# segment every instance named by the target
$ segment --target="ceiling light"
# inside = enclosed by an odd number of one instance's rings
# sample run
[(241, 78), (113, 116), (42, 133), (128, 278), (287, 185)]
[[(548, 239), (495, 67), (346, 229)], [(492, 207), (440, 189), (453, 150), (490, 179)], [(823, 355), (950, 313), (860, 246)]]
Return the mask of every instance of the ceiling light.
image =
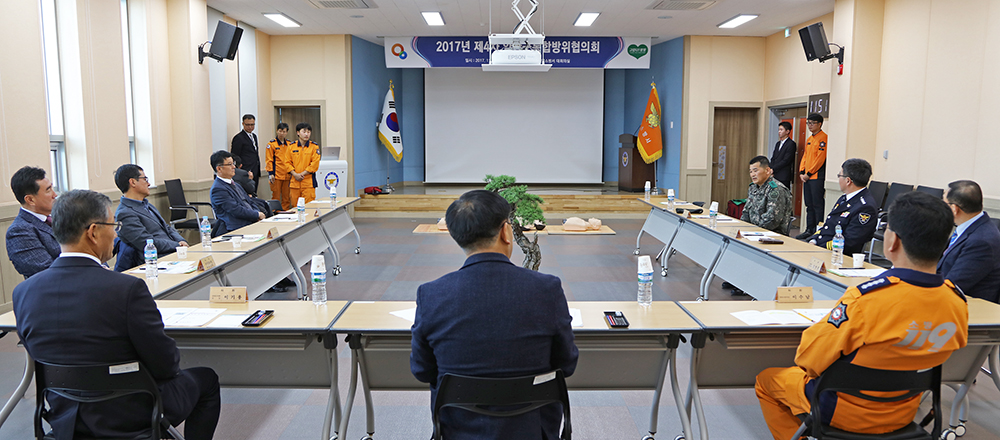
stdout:
[(262, 13), (267, 18), (284, 27), (300, 27), (301, 24), (282, 13)]
[(660, 16), (656, 17), (659, 19), (669, 19), (673, 18), (672, 16), (668, 16), (664, 15), (665, 16)]
[(426, 23), (430, 26), (442, 26), (446, 25), (440, 12), (434, 12), (421, 12), (422, 16)]
[(758, 14), (740, 14), (718, 25), (717, 27), (726, 29), (733, 28), (737, 27), (758, 17)]
[(573, 26), (591, 26), (601, 13), (591, 12), (581, 12), (575, 22)]

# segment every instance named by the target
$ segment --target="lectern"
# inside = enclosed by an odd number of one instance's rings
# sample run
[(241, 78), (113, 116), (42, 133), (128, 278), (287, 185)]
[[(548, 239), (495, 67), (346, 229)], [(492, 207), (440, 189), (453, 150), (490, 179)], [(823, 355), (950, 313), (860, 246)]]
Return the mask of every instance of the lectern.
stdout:
[(619, 172), (619, 191), (623, 191), (640, 192), (644, 191), (645, 182), (650, 181), (651, 185), (655, 185), (655, 169), (654, 164), (646, 164), (643, 160), (637, 148), (637, 137), (631, 134), (626, 133), (619, 136), (619, 141), (621, 145), (618, 156)]

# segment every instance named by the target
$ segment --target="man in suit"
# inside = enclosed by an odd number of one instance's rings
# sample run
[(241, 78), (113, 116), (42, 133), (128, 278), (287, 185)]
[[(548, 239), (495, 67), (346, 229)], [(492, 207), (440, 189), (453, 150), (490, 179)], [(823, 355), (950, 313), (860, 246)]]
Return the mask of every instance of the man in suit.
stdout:
[(1000, 302), (1000, 231), (995, 227), (987, 213), (983, 211), (983, 198), (981, 189), (977, 183), (970, 180), (961, 180), (950, 183), (945, 199), (953, 214), (956, 227), (949, 244), (937, 266), (937, 272), (957, 285), (965, 294), (994, 302)]
[(18, 170), (12, 177), (10, 185), (16, 199), (21, 205), (19, 212), (6, 232), (5, 239), (8, 256), (17, 271), (26, 279), (50, 266), (59, 255), (60, 249), (52, 230), (51, 210), (57, 195), (44, 170), (40, 168), (25, 166)]
[(779, 139), (775, 146), (770, 162), (771, 167), (774, 173), (773, 177), (787, 188), (791, 189), (792, 180), (794, 173), (795, 157), (797, 150), (797, 145), (793, 140), (789, 138), (792, 128), (791, 124), (786, 121), (783, 121), (778, 124), (778, 131)]
[(140, 252), (144, 249), (147, 239), (153, 239), (158, 255), (162, 256), (174, 252), (178, 246), (189, 246), (176, 229), (166, 222), (155, 207), (148, 202), (150, 183), (142, 168), (133, 164), (124, 164), (115, 171), (115, 183), (123, 194), (115, 214), (116, 221), (122, 224), (121, 230), (118, 234), (121, 240)]
[(878, 208), (867, 187), (872, 171), (871, 165), (863, 159), (853, 158), (845, 161), (842, 166), (842, 171), (837, 175), (840, 188), (845, 194), (839, 198), (820, 230), (806, 238), (808, 242), (831, 249), (835, 231), (837, 225), (841, 226), (845, 241), (843, 251), (845, 256), (862, 252), (864, 245), (872, 239), (876, 228)]
[(240, 185), (236, 184), (233, 180), (235, 173), (235, 162), (232, 154), (223, 150), (219, 150), (213, 153), (210, 158), (210, 162), (216, 174), (216, 178), (210, 190), (210, 200), (217, 219), (223, 224), (219, 226), (219, 234), (223, 234), (261, 220), (265, 219), (265, 214), (254, 207), (253, 203), (250, 198)]
[[(240, 157), (241, 161), (244, 165), (244, 169), (248, 171), (250, 179), (253, 180), (255, 189), (259, 187), (260, 164), (258, 139), (256, 135), (253, 131), (255, 126), (255, 117), (251, 114), (245, 114), (242, 118), (243, 130), (234, 136), (231, 143), (231, 153), (236, 156)], [(256, 196), (256, 190), (252, 193)]]
[[(64, 194), (54, 204), (54, 232), (63, 250), (49, 269), (19, 284), (13, 291), (13, 308), (17, 317), (17, 330), (28, 353), (35, 360), (57, 364), (80, 365), (141, 363), (158, 383), (166, 419), (175, 426), (185, 421), (185, 437), (190, 440), (212, 439), (219, 417), (220, 401), (218, 375), (210, 368), (179, 369), (180, 354), (173, 339), (165, 335), (160, 314), (144, 281), (140, 278), (109, 271), (100, 265), (111, 258), (117, 226), (112, 215), (111, 200), (105, 195), (87, 190), (75, 190)], [(123, 397), (106, 402), (81, 404), (48, 393), (47, 398), (51, 409), (48, 420), (57, 440), (77, 438), (106, 438), (116, 435), (131, 438), (150, 428), (149, 397), (136, 395)]]
[[(541, 373), (561, 369), (567, 377), (574, 372), (578, 356), (565, 297), (558, 278), (515, 266), (509, 259), (512, 250), (513, 232), (509, 219), (510, 204), (495, 192), (476, 190), (464, 194), (448, 207), (445, 218), (449, 232), (468, 257), (462, 268), (418, 288), (415, 320), (412, 329), (411, 371), (417, 379), (430, 384), (432, 408), (440, 379), (447, 373), (485, 377), (511, 377)], [(440, 416), (443, 439), (556, 439), (562, 414), (561, 405), (553, 404), (522, 415), (508, 418), (494, 418), (452, 408), (443, 409)]]

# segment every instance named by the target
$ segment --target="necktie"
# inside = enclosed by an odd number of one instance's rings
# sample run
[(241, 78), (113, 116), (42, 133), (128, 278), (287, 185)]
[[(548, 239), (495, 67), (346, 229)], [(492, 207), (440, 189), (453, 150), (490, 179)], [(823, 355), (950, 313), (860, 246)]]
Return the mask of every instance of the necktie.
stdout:
[(951, 235), (949, 243), (949, 248), (953, 245), (956, 240), (958, 236), (956, 231)]
[(251, 132), (248, 133), (248, 134), (252, 141), (254, 147), (256, 152), (258, 150), (257, 139), (255, 135)]
[(53, 223), (52, 218), (51, 216), (47, 216), (45, 221), (44, 221), (47, 225), (51, 227)]

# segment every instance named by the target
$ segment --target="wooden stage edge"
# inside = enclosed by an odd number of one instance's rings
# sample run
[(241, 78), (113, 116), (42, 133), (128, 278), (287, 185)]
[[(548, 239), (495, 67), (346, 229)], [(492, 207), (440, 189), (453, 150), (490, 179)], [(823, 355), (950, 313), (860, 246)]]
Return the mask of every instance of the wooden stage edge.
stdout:
[[(572, 217), (607, 219), (645, 219), (649, 212), (649, 207), (638, 200), (642, 195), (636, 194), (589, 195), (585, 194), (570, 195), (542, 194), (544, 201), (542, 208), (547, 219), (561, 219)], [(423, 195), (415, 194), (389, 194), (385, 195), (363, 195), (355, 205), (355, 217), (442, 217), (450, 203), (460, 196), (456, 194), (441, 195), (435, 194)]]

